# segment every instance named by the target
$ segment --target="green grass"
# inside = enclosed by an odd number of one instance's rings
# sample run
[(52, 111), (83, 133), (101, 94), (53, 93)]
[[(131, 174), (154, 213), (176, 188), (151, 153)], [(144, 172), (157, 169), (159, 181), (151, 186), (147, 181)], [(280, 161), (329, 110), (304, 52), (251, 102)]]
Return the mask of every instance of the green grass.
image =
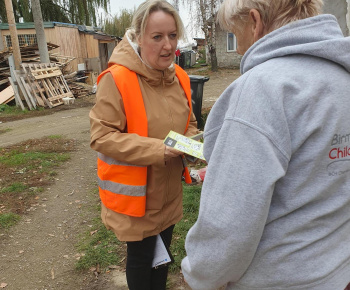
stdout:
[(0, 156), (0, 163), (1, 163), (7, 166), (13, 167), (22, 166), (26, 165), (26, 169), (32, 169), (33, 167), (42, 168), (42, 170), (49, 168), (55, 165), (55, 164), (67, 161), (70, 157), (69, 153), (59, 154), (55, 152), (51, 152), (47, 153), (43, 152), (20, 152), (16, 150), (11, 151), (6, 153)]
[(38, 139), (32, 139), (6, 147), (0, 149), (0, 174), (1, 178), (0, 187), (0, 212), (1, 228), (8, 228), (15, 224), (16, 218), (21, 215), (26, 213), (26, 211), (35, 201), (35, 195), (41, 192), (50, 184), (54, 181), (53, 176), (57, 175), (56, 169), (63, 163), (70, 159), (70, 152), (75, 149), (75, 140), (65, 139), (57, 135)]
[[(124, 260), (126, 253), (122, 246), (125, 243), (119, 242), (112, 231), (108, 231), (102, 223), (100, 217), (93, 219), (93, 226), (84, 235), (77, 246), (78, 250), (82, 255), (76, 264), (76, 270), (85, 270), (99, 265), (100, 269), (104, 270), (110, 265), (116, 265), (120, 263)], [(170, 270), (174, 273), (178, 272), (181, 266), (181, 261), (186, 255), (184, 247), (185, 238), (188, 231), (195, 222), (198, 215), (201, 186), (189, 186), (184, 183), (184, 192), (183, 203), (184, 217), (175, 227), (171, 249), (175, 262), (171, 265)], [(100, 207), (95, 207), (91, 210), (93, 215), (97, 215), (100, 211)]]
[(108, 231), (102, 223), (99, 217), (93, 220), (93, 225), (90, 229), (81, 240), (78, 245), (78, 250), (83, 254), (76, 264), (76, 270), (85, 270), (90, 268), (99, 265), (100, 269), (104, 269), (111, 265), (115, 265), (119, 263), (121, 259), (118, 254), (118, 250), (121, 244), (116, 238), (112, 231)]
[(184, 245), (186, 236), (189, 230), (196, 221), (198, 216), (200, 195), (201, 190), (201, 186), (189, 186), (184, 184), (183, 189), (183, 207), (184, 215), (182, 220), (175, 226), (173, 238), (172, 243), (170, 249), (175, 261), (172, 265), (171, 263), (170, 271), (175, 272), (179, 270), (181, 266), (181, 261), (186, 255)]
[(51, 135), (47, 137), (50, 139), (62, 139), (63, 138), (62, 135)]
[(16, 182), (6, 187), (2, 188), (0, 191), (0, 193), (9, 192), (14, 192), (18, 193), (26, 191), (28, 188), (29, 187), (20, 182)]
[[(11, 106), (6, 104), (1, 104), (0, 107), (0, 116), (3, 115), (24, 115), (30, 113), (30, 110), (25, 109), (23, 110), (19, 107), (15, 106)], [(45, 109), (42, 107), (37, 107), (36, 111), (42, 111)]]
[(6, 128), (4, 129), (0, 129), (0, 134), (3, 134), (12, 130), (10, 128)]
[(4, 214), (0, 214), (0, 228), (8, 229), (9, 228), (14, 225), (20, 220), (20, 216), (16, 214), (12, 213), (8, 213)]

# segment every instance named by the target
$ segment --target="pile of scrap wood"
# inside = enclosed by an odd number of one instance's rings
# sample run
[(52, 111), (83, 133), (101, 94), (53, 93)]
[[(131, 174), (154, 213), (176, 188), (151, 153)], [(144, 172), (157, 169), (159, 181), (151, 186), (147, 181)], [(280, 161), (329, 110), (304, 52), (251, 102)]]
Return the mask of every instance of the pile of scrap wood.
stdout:
[[(21, 66), (21, 70), (14, 70), (14, 79), (9, 76), (9, 80), (13, 89), (14, 95), (16, 102), (23, 110), (27, 107), (31, 110), (36, 108), (38, 106), (47, 107), (51, 108), (59, 105), (64, 104), (64, 100), (71, 99), (75, 99), (67, 84), (60, 69), (57, 65), (52, 63), (46, 64), (40, 63), (36, 64), (36, 63), (29, 64), (23, 63)], [(0, 95), (1, 96), (3, 92), (1, 92)]]
[[(8, 61), (8, 57), (12, 54), (12, 48), (8, 48), (0, 52), (0, 91), (5, 88), (9, 85), (8, 77), (10, 77), (10, 70)], [(23, 63), (29, 62), (31, 63), (35, 62), (40, 63), (40, 58), (38, 45), (36, 44), (29, 46), (20, 46), (21, 58)], [(56, 64), (61, 70), (64, 74), (68, 73), (71, 69), (70, 65), (72, 61), (76, 57), (64, 56), (60, 55), (57, 53), (49, 53), (50, 62)], [(47, 43), (48, 52), (59, 47), (58, 45), (51, 43)]]

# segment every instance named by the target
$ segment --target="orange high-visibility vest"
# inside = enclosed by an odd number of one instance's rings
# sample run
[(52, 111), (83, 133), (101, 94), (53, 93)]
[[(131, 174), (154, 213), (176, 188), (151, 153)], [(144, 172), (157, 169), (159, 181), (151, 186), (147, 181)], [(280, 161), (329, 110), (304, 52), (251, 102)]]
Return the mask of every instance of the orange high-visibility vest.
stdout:
[[(101, 153), (98, 153), (98, 179), (99, 193), (102, 203), (108, 208), (116, 212), (136, 217), (141, 217), (145, 215), (146, 203), (147, 171), (147, 166), (138, 166), (121, 162), (116, 160)], [(141, 136), (148, 137), (148, 125), (146, 112), (141, 91), (136, 73), (121, 65), (113, 65), (101, 73), (98, 78), (97, 82), (99, 82), (102, 76), (110, 71), (122, 96), (127, 122), (127, 127), (128, 133), (135, 133)], [(186, 72), (180, 66), (175, 65), (176, 74), (187, 97), (190, 110), (186, 126), (185, 133), (188, 127), (192, 110), (190, 80)], [(187, 168), (185, 168), (185, 181), (191, 183), (191, 179)]]

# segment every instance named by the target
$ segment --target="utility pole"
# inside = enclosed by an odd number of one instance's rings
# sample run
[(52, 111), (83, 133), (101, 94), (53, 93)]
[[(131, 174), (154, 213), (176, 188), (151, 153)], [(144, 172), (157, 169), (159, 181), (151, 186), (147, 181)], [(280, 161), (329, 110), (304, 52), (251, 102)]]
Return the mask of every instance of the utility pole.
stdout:
[(44, 30), (42, 15), (40, 3), (40, 0), (33, 0), (31, 1), (32, 5), (32, 10), (37, 38), (40, 57), (41, 64), (42, 63), (49, 63), (50, 61), (47, 46), (46, 38)]
[(5, 0), (5, 5), (7, 16), (10, 33), (12, 45), (14, 60), (16, 70), (19, 70), (21, 62), (22, 62), (21, 57), (19, 45), (17, 32), (13, 9), (12, 1), (10, 0)]

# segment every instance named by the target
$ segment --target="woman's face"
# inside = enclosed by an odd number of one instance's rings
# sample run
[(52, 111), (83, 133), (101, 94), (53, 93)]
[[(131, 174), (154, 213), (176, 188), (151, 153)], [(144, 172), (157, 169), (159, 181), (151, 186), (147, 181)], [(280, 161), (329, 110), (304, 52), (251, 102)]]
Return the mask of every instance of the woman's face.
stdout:
[(250, 23), (243, 23), (241, 27), (241, 29), (232, 29), (234, 34), (235, 34), (237, 42), (237, 53), (241, 55), (244, 55), (247, 50), (254, 44), (254, 39), (251, 28)]
[(246, 20), (238, 23), (240, 29), (232, 28), (232, 32), (235, 34), (237, 41), (237, 54), (244, 55), (249, 48), (257, 41), (261, 38), (267, 33), (262, 22), (260, 13), (255, 9), (251, 9), (248, 15)]
[(172, 15), (169, 14), (162, 11), (156, 11), (149, 15), (148, 21), (146, 27), (144, 34), (139, 38), (138, 43), (140, 47), (141, 57), (145, 63), (155, 69), (160, 70), (164, 70), (170, 66), (173, 61), (177, 44), (177, 32), (175, 20)]

